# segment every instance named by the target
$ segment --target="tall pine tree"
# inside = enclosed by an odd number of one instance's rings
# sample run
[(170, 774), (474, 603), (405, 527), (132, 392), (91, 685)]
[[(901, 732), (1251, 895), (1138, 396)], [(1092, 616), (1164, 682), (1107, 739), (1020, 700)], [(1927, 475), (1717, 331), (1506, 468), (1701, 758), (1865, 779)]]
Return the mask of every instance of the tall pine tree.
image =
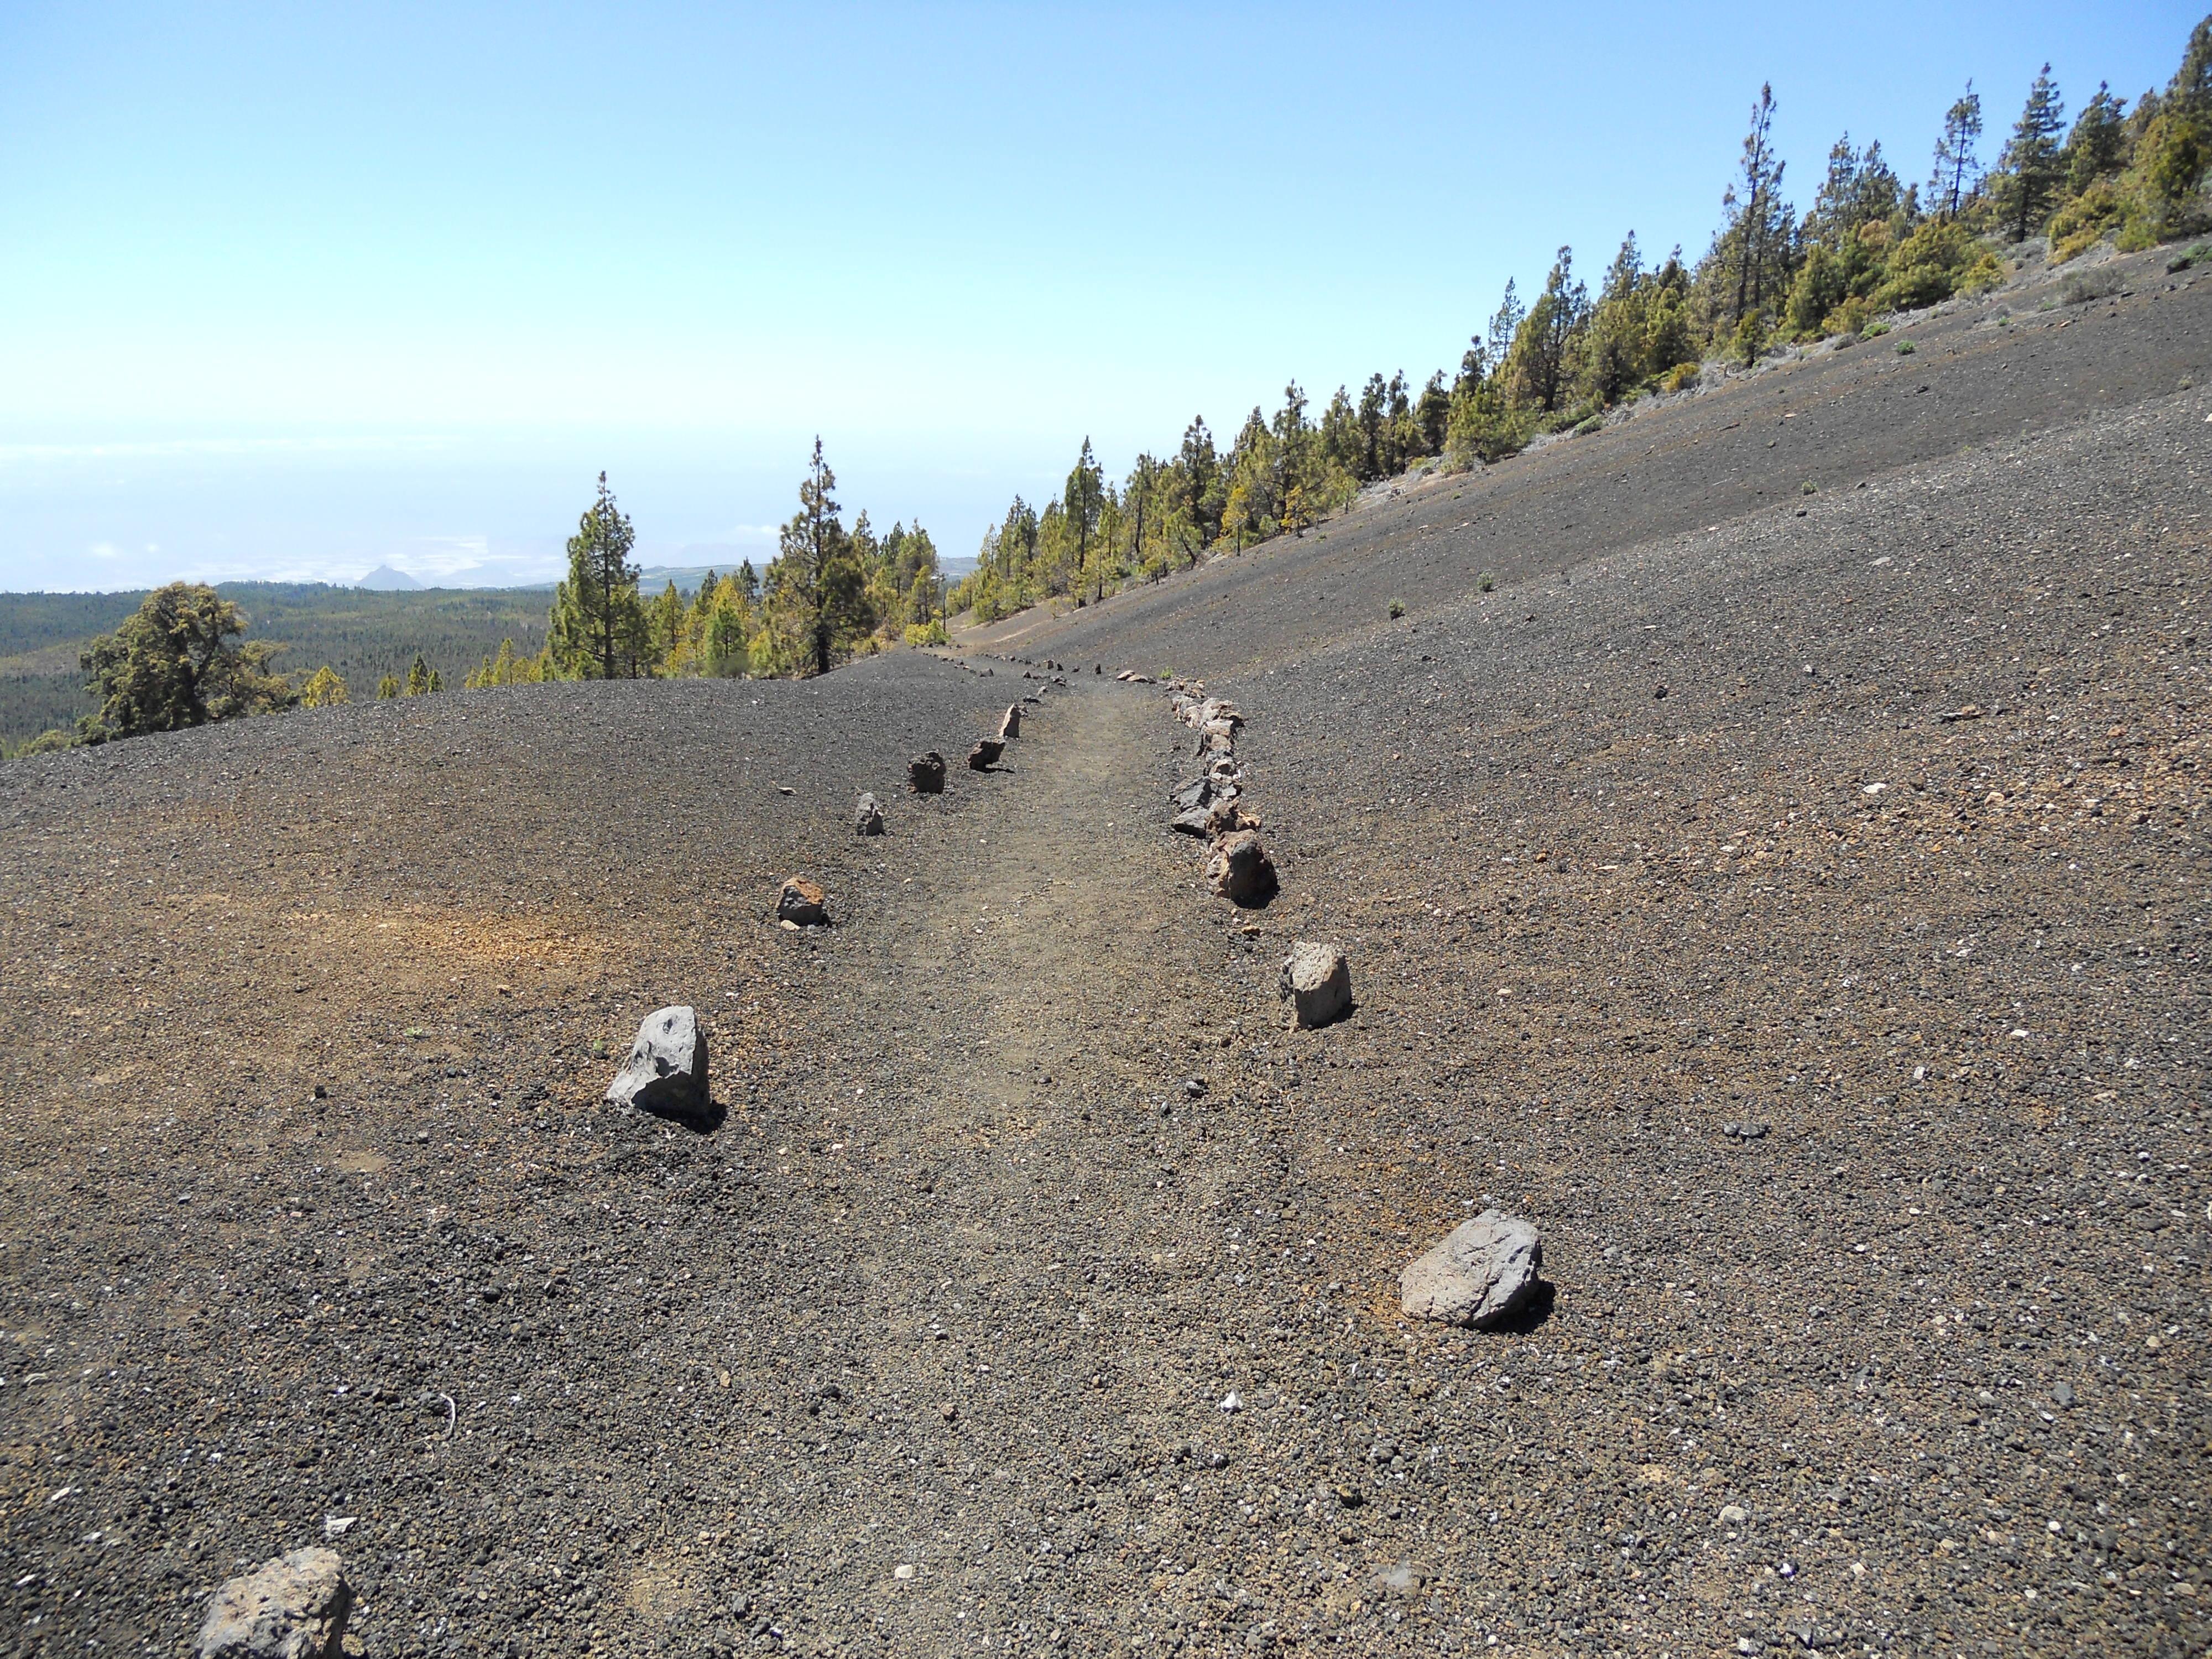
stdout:
[(1935, 149), (1935, 165), (1929, 187), (1931, 200), (1937, 204), (1938, 216), (1946, 222), (1954, 218), (1972, 196), (1978, 183), (1978, 165), (1975, 146), (1983, 129), (1980, 100), (1969, 79), (1965, 94), (1947, 112), (1943, 129)]
[(814, 672), (826, 673), (854, 639), (867, 633), (874, 625), (866, 594), (866, 573), (839, 519), (840, 505), (830, 495), (836, 484), (817, 435), (805, 478), (799, 484), (800, 511), (781, 528), (778, 558), (770, 565), (768, 585), (771, 597), (798, 636)]
[(2026, 238), (2033, 226), (2039, 225), (2064, 176), (2064, 161), (2058, 137), (2064, 128), (2063, 106), (2047, 62), (2032, 87), (2024, 108), (2003, 154), (2009, 218), (2016, 241)]
[(568, 540), (569, 574), (556, 589), (548, 635), (554, 660), (566, 677), (604, 678), (635, 676), (648, 651), (647, 617), (638, 593), (639, 570), (629, 562), (636, 538), (629, 519), (619, 510), (603, 471), (599, 477), (597, 499), (580, 517), (577, 533)]

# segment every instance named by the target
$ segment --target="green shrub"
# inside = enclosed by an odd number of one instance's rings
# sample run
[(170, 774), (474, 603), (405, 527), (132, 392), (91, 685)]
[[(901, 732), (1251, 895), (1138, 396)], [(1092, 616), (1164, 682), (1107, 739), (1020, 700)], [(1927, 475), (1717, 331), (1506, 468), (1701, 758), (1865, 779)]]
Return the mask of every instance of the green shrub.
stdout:
[(1595, 414), (1573, 427), (1572, 434), (1578, 437), (1594, 434), (1604, 428), (1605, 422), (1603, 414)]
[(1407, 607), (1401, 599), (1393, 599), (1389, 604), (1389, 616), (1393, 620), (1402, 619), (1407, 613)]
[(1887, 323), (1877, 320), (1871, 322), (1860, 331), (1864, 337), (1869, 338), (1880, 337), (1890, 332), (1890, 326)]
[(1699, 379), (1700, 365), (1693, 361), (1675, 364), (1660, 377), (1659, 386), (1663, 392), (1674, 393), (1696, 384)]
[(2124, 225), (2129, 217), (2126, 204), (2111, 180), (2099, 179), (2054, 215), (2049, 228), (2051, 246), (2051, 263), (2062, 264), (2081, 256)]
[(19, 757), (27, 757), (58, 751), (77, 746), (85, 740), (76, 730), (52, 727), (38, 735), (18, 748), (15, 752)]
[(1477, 586), (1480, 592), (1487, 592), (1493, 591), (1495, 585), (1495, 578), (1492, 573), (1485, 572), (1478, 578)]
[(1918, 309), (1941, 302), (1969, 282), (1982, 287), (2002, 277), (2002, 268), (1960, 222), (1929, 220), (1899, 244), (1889, 261), (1889, 275), (1869, 295), (1876, 308), (1890, 310)]
[(1910, 339), (1905, 339), (1899, 342), (1895, 349), (1898, 355), (1902, 356), (1913, 355), (1917, 349), (1916, 343)]
[(1821, 319), (1819, 331), (1825, 334), (1859, 334), (1868, 331), (1875, 310), (1872, 301), (1864, 295), (1853, 295), (1841, 301)]

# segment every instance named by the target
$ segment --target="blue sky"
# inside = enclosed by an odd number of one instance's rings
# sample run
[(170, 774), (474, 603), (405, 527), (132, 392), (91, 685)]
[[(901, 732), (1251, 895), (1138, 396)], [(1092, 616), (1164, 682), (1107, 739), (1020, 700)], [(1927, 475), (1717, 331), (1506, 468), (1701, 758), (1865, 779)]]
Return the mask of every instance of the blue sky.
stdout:
[(1594, 276), (1632, 227), (1649, 252), (1705, 246), (1759, 82), (1773, 82), (1793, 193), (1807, 201), (1836, 134), (1880, 139), (1907, 179), (1922, 178), (1940, 114), (1970, 76), (1985, 95), (1992, 156), (2045, 58), (2074, 111), (2104, 78), (2130, 98), (2170, 76), (2197, 11), (2161, 3), (1862, 5), (1838, 15), (1778, 7), (1755, 28), (1733, 7), (488, 6), (9, 5), (0, 16), (0, 587), (118, 587), (184, 575), (355, 576), (380, 562), (465, 583), (545, 576), (605, 467), (652, 562), (764, 556), (818, 431), (851, 508), (927, 524), (945, 552), (966, 555), (1013, 492), (1049, 495), (1088, 434), (1111, 469), (1171, 443), (1195, 412), (1225, 434), (1294, 376), (1317, 398), (1371, 372), (1451, 366), (1512, 275), (1528, 288), (1565, 241)]

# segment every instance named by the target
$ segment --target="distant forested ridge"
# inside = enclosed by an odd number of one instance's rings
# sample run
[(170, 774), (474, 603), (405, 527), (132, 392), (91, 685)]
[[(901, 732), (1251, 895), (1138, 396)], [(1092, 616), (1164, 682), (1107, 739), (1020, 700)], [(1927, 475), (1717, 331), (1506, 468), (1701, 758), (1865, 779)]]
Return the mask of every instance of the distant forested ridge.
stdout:
[[(277, 646), (274, 665), (301, 680), (325, 665), (366, 696), (386, 677), (404, 680), (416, 658), (421, 656), (453, 683), (506, 639), (533, 653), (542, 646), (547, 629), (547, 594), (542, 590), (440, 590), (375, 592), (318, 583), (241, 582), (217, 584), (217, 592), (240, 608), (249, 638)], [(148, 596), (144, 590), (126, 592), (0, 594), (0, 744), (11, 750), (44, 732), (71, 726), (97, 707), (78, 658), (94, 635), (111, 632), (137, 611)]]
[(1079, 605), (1211, 556), (1308, 528), (1370, 483), (1427, 464), (1459, 471), (1505, 459), (1544, 434), (1595, 428), (1610, 409), (1638, 397), (1682, 391), (1713, 364), (1750, 364), (1778, 349), (1883, 326), (1879, 319), (1991, 287), (2031, 260), (2069, 261), (2107, 243), (2126, 252), (2212, 230), (2204, 186), (2212, 159), (2212, 18), (2193, 29), (2169, 85), (2129, 101), (2100, 84), (2070, 121), (2046, 64), (2008, 132), (1985, 134), (1983, 101), (1971, 82), (1941, 117), (1926, 185), (1906, 181), (1879, 143), (1838, 137), (1802, 212), (1771, 140), (1777, 101), (1765, 86), (1753, 106), (1736, 173), (1721, 195), (1721, 221), (1702, 257), (1650, 258), (1631, 230), (1592, 290), (1565, 246), (1532, 294), (1509, 281), (1500, 304), (1455, 364), (1418, 382), (1380, 373), (1319, 403), (1292, 382), (1273, 415), (1255, 405), (1226, 441), (1194, 418), (1171, 447), (1140, 455), (1122, 480), (1107, 479), (1087, 438), (1060, 490), (1040, 507), (1018, 496), (983, 538), (976, 569), (952, 591), (949, 607), (986, 623), (1040, 601)]

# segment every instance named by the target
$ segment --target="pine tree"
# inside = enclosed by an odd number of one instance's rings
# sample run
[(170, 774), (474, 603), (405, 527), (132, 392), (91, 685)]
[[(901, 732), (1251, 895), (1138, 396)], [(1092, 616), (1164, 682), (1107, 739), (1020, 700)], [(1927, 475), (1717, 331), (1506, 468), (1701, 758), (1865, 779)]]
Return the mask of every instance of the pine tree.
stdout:
[(1385, 428), (1387, 418), (1388, 386), (1379, 372), (1371, 375), (1360, 397), (1356, 416), (1359, 444), (1352, 470), (1355, 477), (1365, 483), (1385, 476)]
[(1413, 434), (1420, 457), (1441, 456), (1449, 418), (1450, 395), (1442, 370), (1436, 371), (1424, 386), (1413, 410)]
[(2064, 129), (2062, 101), (2046, 62), (2036, 79), (2002, 157), (2014, 240), (2025, 240), (2033, 225), (2040, 224), (2063, 176), (2063, 162), (2057, 137)]
[(806, 474), (799, 486), (800, 509), (779, 532), (780, 556), (770, 565), (768, 581), (771, 602), (787, 620), (813, 673), (827, 673), (854, 639), (870, 632), (874, 623), (866, 604), (866, 577), (839, 517), (840, 505), (830, 495), (836, 484), (817, 435)]
[(1069, 531), (1076, 537), (1075, 577), (1070, 587), (1080, 586), (1088, 569), (1091, 547), (1097, 537), (1106, 495), (1102, 467), (1096, 459), (1090, 438), (1086, 434), (1078, 460), (1065, 482), (1062, 500)]
[(1949, 108), (1935, 150), (1935, 167), (1929, 186), (1930, 198), (1940, 204), (1937, 215), (1946, 222), (1955, 218), (1978, 187), (1979, 173), (1974, 146), (1983, 130), (1980, 100), (1969, 79), (1965, 94)]
[(303, 708), (315, 708), (341, 705), (350, 701), (346, 683), (331, 665), (325, 665), (310, 678), (301, 691), (300, 702)]
[(1509, 277), (1500, 305), (1491, 319), (1488, 325), (1486, 344), (1487, 361), (1494, 370), (1502, 369), (1527, 312), (1518, 301), (1515, 281)]
[(410, 697), (428, 694), (432, 689), (432, 674), (422, 655), (417, 653), (407, 675), (404, 686), (404, 695)]
[(248, 625), (238, 606), (204, 585), (174, 582), (152, 592), (112, 635), (97, 635), (80, 655), (80, 667), (89, 677), (85, 689), (100, 700), (100, 710), (78, 722), (82, 740), (94, 743), (154, 732), (180, 730), (234, 717), (283, 708), (294, 700), (288, 681), (269, 668), (276, 646), (267, 642), (231, 643)]
[(1730, 325), (1738, 325), (1747, 310), (1763, 308), (1771, 294), (1779, 294), (1790, 262), (1789, 236), (1796, 215), (1779, 198), (1786, 166), (1776, 154), (1771, 131), (1776, 107), (1770, 84), (1764, 84), (1742, 145), (1740, 179), (1724, 191), (1723, 205), (1727, 222), (1715, 245), (1720, 268), (1732, 276), (1728, 312)]
[(1510, 394), (1516, 402), (1549, 414), (1557, 410), (1568, 376), (1571, 349), (1588, 318), (1589, 305), (1585, 286), (1573, 277), (1571, 249), (1560, 247), (1545, 286), (1516, 332), (1506, 370)]
[(2069, 198), (2081, 195), (2100, 179), (2118, 173), (2125, 163), (2127, 142), (2126, 100), (2112, 98), (2107, 83), (2100, 82), (2098, 92), (2081, 111), (2069, 134), (2063, 151), (2066, 173), (2064, 189)]
[(1194, 416), (1182, 436), (1176, 461), (1176, 476), (1171, 493), (1189, 539), (1182, 543), (1187, 558), (1194, 563), (1200, 550), (1220, 538), (1228, 489), (1212, 434), (1202, 417)]
[(580, 517), (577, 533), (567, 544), (570, 573), (557, 588), (550, 617), (549, 642), (563, 673), (578, 678), (614, 678), (626, 672), (634, 677), (648, 648), (646, 619), (638, 592), (639, 570), (629, 562), (636, 538), (629, 519), (619, 511), (603, 471), (599, 477), (597, 500)]
[(1591, 319), (1583, 360), (1584, 383), (1589, 393), (1605, 406), (1613, 404), (1646, 374), (1642, 350), (1645, 342), (1646, 295), (1640, 250), (1633, 230), (1628, 232), (1608, 270)]
[(687, 609), (672, 578), (655, 601), (648, 619), (652, 662), (657, 670), (677, 659), (684, 641)]
[(386, 673), (379, 679), (376, 694), (378, 700), (396, 700), (401, 694), (401, 684), (396, 677)]
[(2206, 18), (2192, 30), (2180, 68), (2162, 98), (2139, 100), (2137, 115), (2155, 102), (2138, 143), (2135, 167), (2158, 209), (2160, 221), (2170, 228), (2179, 210), (2201, 187), (2208, 165), (2212, 165), (2212, 18)]

